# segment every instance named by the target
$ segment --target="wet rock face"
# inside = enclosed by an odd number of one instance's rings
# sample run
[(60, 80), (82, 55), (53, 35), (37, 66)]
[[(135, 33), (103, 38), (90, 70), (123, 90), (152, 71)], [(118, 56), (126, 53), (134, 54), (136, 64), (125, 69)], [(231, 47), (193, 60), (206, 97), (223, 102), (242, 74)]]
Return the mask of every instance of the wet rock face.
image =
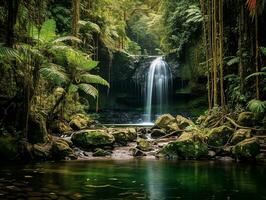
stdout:
[(242, 160), (248, 160), (255, 159), (256, 157), (260, 152), (260, 146), (259, 142), (257, 138), (253, 137), (253, 138), (246, 139), (234, 146), (232, 150), (233, 153), (236, 158)]
[(175, 124), (175, 119), (172, 115), (168, 114), (164, 114), (166, 115), (163, 115), (158, 118), (157, 119), (155, 122), (155, 126), (160, 128), (168, 130), (168, 128), (169, 130), (171, 125), (172, 127), (170, 128), (173, 128)]
[(230, 145), (235, 145), (240, 142), (246, 139), (251, 137), (251, 130), (249, 129), (240, 129), (238, 130), (234, 133), (232, 138), (230, 142)]
[(68, 123), (64, 121), (63, 121), (58, 120), (54, 121), (50, 127), (52, 132), (52, 133), (56, 133), (61, 134), (71, 133), (73, 130), (69, 125)]
[(115, 140), (114, 136), (108, 133), (104, 130), (86, 130), (72, 134), (71, 140), (75, 146), (86, 149), (91, 149), (99, 147), (112, 146), (114, 145)]
[(211, 146), (216, 147), (220, 147), (225, 145), (228, 141), (232, 135), (234, 131), (233, 129), (226, 126), (222, 126), (215, 128), (210, 131), (208, 135), (208, 144)]
[(147, 156), (147, 154), (141, 150), (137, 148), (132, 148), (131, 151), (131, 155), (134, 157), (140, 157)]
[(251, 112), (243, 112), (239, 114), (238, 119), (237, 121), (239, 125), (243, 126), (247, 126), (248, 127), (253, 126), (255, 123), (255, 117), (253, 113)]
[(54, 159), (58, 160), (71, 159), (75, 159), (74, 152), (70, 147), (68, 142), (62, 139), (58, 139), (58, 140), (53, 141), (51, 149), (52, 155)]
[(159, 153), (160, 153), (167, 157), (176, 157), (176, 156), (180, 159), (198, 159), (202, 157), (207, 157), (208, 155), (208, 147), (206, 143), (204, 142), (204, 138), (198, 134), (190, 133), (183, 133), (177, 140), (177, 141), (167, 144)]

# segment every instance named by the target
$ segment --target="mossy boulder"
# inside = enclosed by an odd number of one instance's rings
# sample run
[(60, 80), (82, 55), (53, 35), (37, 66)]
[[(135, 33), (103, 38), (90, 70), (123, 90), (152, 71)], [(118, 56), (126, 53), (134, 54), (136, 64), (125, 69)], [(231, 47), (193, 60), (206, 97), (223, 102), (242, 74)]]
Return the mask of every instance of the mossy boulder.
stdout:
[(254, 113), (250, 112), (243, 112), (239, 114), (238, 119), (237, 121), (239, 125), (244, 126), (248, 126), (246, 127), (253, 126), (255, 123), (255, 118)]
[(104, 157), (109, 156), (112, 154), (108, 151), (104, 150), (100, 148), (96, 148), (93, 154), (94, 157)]
[(251, 160), (256, 158), (256, 157), (260, 152), (260, 145), (258, 139), (254, 137), (248, 139), (246, 139), (234, 146), (232, 150), (233, 153), (236, 158), (242, 160)]
[(157, 127), (167, 130), (179, 130), (179, 128), (174, 117), (173, 116), (169, 114), (164, 114), (166, 115), (163, 115), (157, 118), (155, 122), (155, 127)]
[(179, 128), (181, 129), (185, 129), (186, 127), (194, 125), (194, 123), (190, 120), (180, 115), (177, 115), (176, 118), (176, 122)]
[(143, 139), (141, 139), (137, 141), (137, 147), (136, 148), (141, 150), (142, 151), (148, 151), (152, 150), (152, 145), (150, 141)]
[(132, 148), (131, 150), (130, 148), (131, 154), (132, 156), (136, 157), (140, 157), (147, 156), (147, 154), (141, 150), (137, 148)]
[(75, 114), (77, 115), (73, 115), (70, 119), (71, 119), (69, 123), (70, 127), (74, 130), (81, 130), (87, 128), (91, 122), (90, 118), (87, 116), (83, 114)]
[(59, 120), (55, 120), (52, 124), (51, 127), (51, 131), (54, 133), (64, 134), (71, 133), (73, 130), (67, 122)]
[(73, 134), (71, 138), (73, 145), (86, 149), (91, 149), (99, 147), (112, 146), (115, 140), (114, 136), (108, 133), (104, 130), (85, 130)]
[(116, 143), (122, 145), (127, 145), (128, 142), (132, 142), (136, 140), (137, 138), (137, 133), (135, 129), (133, 128), (129, 128), (125, 129), (120, 129), (113, 132), (112, 135), (114, 136), (115, 140)]
[(172, 158), (172, 157), (176, 157), (180, 159), (197, 159), (205, 157), (209, 156), (208, 155), (208, 147), (206, 143), (205, 144), (204, 139), (200, 134), (194, 133), (183, 133), (177, 140), (177, 141), (167, 144), (159, 153), (164, 155), (164, 156)]
[(1, 136), (0, 139), (0, 159), (3, 160), (12, 160), (16, 159), (19, 154), (18, 147), (18, 143), (16, 138), (11, 136)]
[(240, 142), (246, 139), (251, 137), (251, 130), (249, 129), (240, 129), (238, 130), (234, 133), (232, 138), (230, 142), (230, 145), (235, 145)]
[(74, 152), (70, 147), (67, 141), (66, 141), (62, 139), (58, 139), (54, 141), (53, 142), (52, 147), (51, 149), (53, 158), (57, 160), (71, 159), (75, 159), (76, 158), (74, 154)]
[(44, 116), (42, 114), (36, 113), (31, 113), (29, 117), (29, 131), (28, 136), (29, 142), (33, 144), (40, 143), (44, 143), (48, 141), (48, 133), (46, 124), (46, 120)]
[(52, 147), (51, 143), (48, 143), (44, 144), (34, 144), (32, 147), (32, 151), (33, 159), (36, 160), (51, 160), (52, 156), (51, 149), (52, 151)]
[(233, 135), (234, 131), (233, 129), (227, 126), (222, 126), (215, 128), (211, 130), (208, 134), (208, 143), (210, 146), (217, 147), (224, 146), (228, 141), (232, 135)]

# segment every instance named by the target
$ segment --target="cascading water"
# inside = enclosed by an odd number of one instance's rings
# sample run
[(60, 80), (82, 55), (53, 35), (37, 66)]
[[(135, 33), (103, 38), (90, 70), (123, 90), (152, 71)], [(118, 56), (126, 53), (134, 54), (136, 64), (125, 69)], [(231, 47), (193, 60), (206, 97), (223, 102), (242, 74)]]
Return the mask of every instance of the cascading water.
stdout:
[(166, 108), (168, 104), (168, 92), (171, 85), (168, 83), (172, 83), (172, 76), (171, 71), (168, 65), (163, 59), (162, 57), (158, 57), (154, 60), (153, 60), (151, 64), (148, 72), (148, 76), (146, 80), (146, 85), (145, 92), (146, 90), (145, 101), (145, 120), (144, 118), (145, 123), (151, 123), (152, 121), (152, 117), (153, 109), (154, 105), (156, 105), (156, 109), (155, 110), (156, 114), (162, 114), (164, 110), (165, 106)]

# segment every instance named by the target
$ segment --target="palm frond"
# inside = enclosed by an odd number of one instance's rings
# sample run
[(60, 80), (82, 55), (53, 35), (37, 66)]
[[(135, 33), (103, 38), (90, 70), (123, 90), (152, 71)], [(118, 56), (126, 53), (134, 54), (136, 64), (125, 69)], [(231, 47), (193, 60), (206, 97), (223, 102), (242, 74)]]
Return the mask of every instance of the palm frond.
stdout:
[(80, 90), (81, 90), (88, 95), (92, 96), (94, 98), (98, 97), (98, 90), (96, 88), (89, 84), (81, 83), (83, 84), (79, 84), (78, 86)]
[(254, 113), (264, 113), (266, 110), (266, 101), (262, 101), (254, 99), (255, 100), (251, 100), (248, 104), (248, 106), (247, 106), (250, 111)]
[(250, 75), (245, 78), (246, 81), (253, 77), (260, 76), (266, 76), (266, 72), (257, 72), (255, 73), (254, 73)]

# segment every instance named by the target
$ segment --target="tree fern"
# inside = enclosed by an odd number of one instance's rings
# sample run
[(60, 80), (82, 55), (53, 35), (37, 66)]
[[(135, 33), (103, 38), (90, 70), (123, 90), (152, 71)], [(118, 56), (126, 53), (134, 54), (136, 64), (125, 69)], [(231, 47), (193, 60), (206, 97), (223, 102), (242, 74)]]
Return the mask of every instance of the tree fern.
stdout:
[(56, 85), (61, 85), (68, 82), (69, 80), (68, 76), (62, 68), (62, 67), (56, 65), (51, 63), (50, 63), (48, 64), (47, 64), (42, 68), (40, 70), (41, 75), (45, 78), (50, 80), (51, 81)]
[(98, 95), (98, 90), (96, 88), (89, 84), (83, 83), (81, 84), (78, 85), (78, 86), (80, 90), (81, 90), (88, 95), (94, 97), (95, 99)]
[(83, 76), (82, 74), (80, 78), (81, 82), (87, 83), (98, 84), (99, 84), (109, 87), (110, 87), (109, 83), (104, 79), (101, 77), (97, 75), (88, 74), (84, 74)]

